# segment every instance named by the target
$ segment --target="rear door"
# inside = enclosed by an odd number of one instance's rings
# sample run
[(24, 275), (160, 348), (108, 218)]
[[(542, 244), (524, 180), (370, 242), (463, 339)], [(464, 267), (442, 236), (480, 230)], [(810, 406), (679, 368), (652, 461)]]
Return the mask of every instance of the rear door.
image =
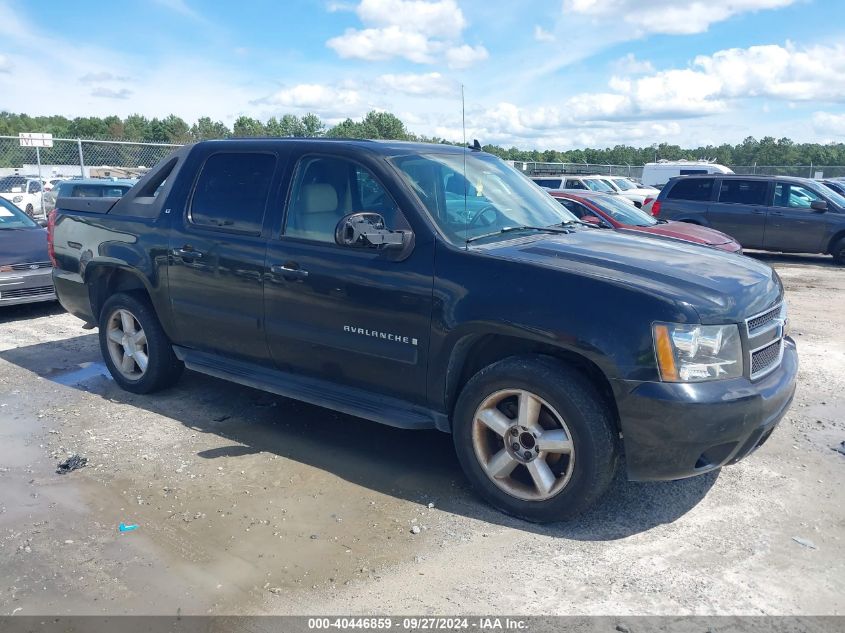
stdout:
[(175, 215), (169, 240), (168, 265), (168, 282), (177, 343), (196, 349), (257, 362), (269, 362), (264, 328), (263, 278), (269, 220), (265, 222), (278, 197), (277, 173), (284, 157), (275, 152), (237, 150), (217, 152), (198, 158), (202, 162), (192, 190), (179, 209), (170, 210)]
[(825, 200), (822, 196), (812, 189), (801, 184), (782, 181), (774, 182), (773, 199), (767, 222), (764, 243), (764, 249), (815, 253), (823, 251), (828, 219), (827, 213), (814, 211), (810, 205), (817, 200)]
[(664, 219), (687, 220), (703, 224), (707, 223), (707, 214), (711, 201), (714, 189), (714, 178), (689, 178), (679, 177), (667, 184), (669, 189), (665, 197), (661, 200), (660, 217)]
[(719, 186), (716, 198), (711, 204), (708, 211), (709, 226), (733, 237), (745, 248), (762, 248), (767, 216), (770, 185), (770, 181), (763, 179), (742, 179), (727, 178), (719, 180)]
[(339, 151), (330, 155), (303, 153), (296, 164), (288, 197), (285, 222), (277, 226), (268, 247), (266, 264), (265, 309), (268, 340), (273, 360), (280, 369), (349, 386), (363, 388), (424, 404), (429, 335), (431, 324), (434, 251), (434, 241), (416, 228), (416, 242), (408, 257), (397, 258), (396, 252), (338, 246), (334, 239), (336, 223), (349, 213), (371, 210), (384, 216), (386, 229), (411, 229), (388, 184), (392, 177), (382, 162)]

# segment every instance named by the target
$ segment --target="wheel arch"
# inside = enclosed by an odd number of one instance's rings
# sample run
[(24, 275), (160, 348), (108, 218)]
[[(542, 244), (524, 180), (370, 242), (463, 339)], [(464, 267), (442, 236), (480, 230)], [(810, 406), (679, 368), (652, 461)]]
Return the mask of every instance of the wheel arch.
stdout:
[(828, 243), (827, 248), (825, 252), (829, 254), (833, 254), (834, 247), (836, 246), (839, 241), (845, 239), (845, 229), (843, 229), (838, 232), (832, 236)]
[(462, 389), (473, 376), (485, 367), (509, 357), (527, 355), (535, 355), (551, 357), (569, 366), (583, 371), (613, 412), (613, 419), (616, 430), (620, 431), (619, 416), (611, 384), (604, 371), (594, 362), (582, 354), (572, 350), (544, 342), (509, 334), (495, 333), (476, 333), (463, 336), (453, 348), (447, 365), (444, 401), (450, 419)]
[(107, 299), (114, 294), (121, 292), (140, 294), (152, 304), (152, 292), (143, 276), (130, 269), (116, 265), (109, 265), (105, 264), (92, 266), (89, 264), (85, 272), (85, 282), (88, 287), (92, 313), (96, 319), (99, 319), (102, 308)]

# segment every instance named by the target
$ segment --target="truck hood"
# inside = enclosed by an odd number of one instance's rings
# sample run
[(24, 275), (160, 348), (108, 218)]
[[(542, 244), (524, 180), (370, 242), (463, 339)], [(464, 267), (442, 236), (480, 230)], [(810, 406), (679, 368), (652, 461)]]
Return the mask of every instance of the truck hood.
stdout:
[(692, 307), (704, 324), (739, 322), (770, 307), (781, 299), (783, 291), (780, 279), (770, 267), (747, 256), (730, 254), (684, 242), (598, 229), (578, 229), (569, 234), (542, 234), (488, 244), (478, 247), (490, 255), (592, 277), (613, 283), (637, 288), (675, 303)]
[(23, 228), (19, 229), (0, 229), (0, 265), (7, 265), (25, 263), (44, 262), (49, 261), (47, 245), (47, 230), (42, 228)]

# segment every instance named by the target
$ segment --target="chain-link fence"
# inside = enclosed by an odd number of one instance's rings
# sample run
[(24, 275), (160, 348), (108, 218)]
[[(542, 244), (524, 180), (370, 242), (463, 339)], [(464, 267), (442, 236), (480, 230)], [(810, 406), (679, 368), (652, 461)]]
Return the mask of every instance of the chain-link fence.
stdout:
[(531, 176), (570, 174), (623, 176), (635, 178), (641, 178), (643, 166), (629, 165), (594, 164), (583, 163), (533, 162), (514, 161), (514, 167)]
[(117, 178), (136, 179), (180, 146), (171, 144), (69, 139), (53, 139), (51, 147), (37, 147), (22, 146), (19, 137), (0, 136), (0, 195), (10, 201), (33, 217), (45, 217), (55, 201), (54, 185), (61, 180), (80, 178)]
[(138, 177), (179, 146), (171, 144), (96, 140), (64, 139), (53, 139), (52, 146), (39, 148), (22, 146), (18, 137), (0, 136), (0, 176), (17, 175), (31, 177), (39, 177), (43, 180), (66, 178)]
[[(530, 176), (549, 176), (565, 174), (604, 175), (624, 176), (638, 179), (642, 177), (643, 167), (638, 165), (620, 165), (604, 164), (527, 162), (515, 161), (514, 166)], [(814, 178), (834, 178), (845, 177), (845, 166), (813, 165), (767, 166), (762, 165), (740, 166), (729, 165), (736, 174), (747, 175), (769, 175)]]

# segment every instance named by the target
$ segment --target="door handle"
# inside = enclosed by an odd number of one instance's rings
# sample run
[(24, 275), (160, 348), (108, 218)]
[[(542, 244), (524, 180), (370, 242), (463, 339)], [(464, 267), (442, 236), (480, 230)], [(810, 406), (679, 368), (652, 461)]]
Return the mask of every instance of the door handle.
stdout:
[(758, 209), (754, 209), (750, 212), (753, 214), (757, 215), (761, 215), (767, 213), (763, 210)]
[(174, 256), (181, 257), (187, 259), (199, 259), (203, 257), (203, 253), (195, 250), (187, 246), (182, 247), (174, 249), (171, 251)]
[(283, 265), (271, 265), (271, 271), (272, 273), (283, 277), (290, 280), (308, 278), (309, 272), (300, 268), (295, 263), (290, 262)]

